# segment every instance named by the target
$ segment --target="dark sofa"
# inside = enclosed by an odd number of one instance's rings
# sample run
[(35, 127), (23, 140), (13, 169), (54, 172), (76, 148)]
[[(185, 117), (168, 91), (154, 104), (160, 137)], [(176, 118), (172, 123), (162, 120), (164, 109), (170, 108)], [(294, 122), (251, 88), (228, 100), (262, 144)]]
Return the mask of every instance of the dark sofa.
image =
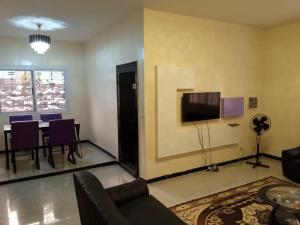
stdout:
[(300, 183), (300, 175), (299, 171), (300, 167), (300, 147), (295, 148), (282, 151), (282, 167), (283, 173), (286, 177), (295, 182)]
[(146, 183), (142, 179), (138, 179), (133, 182), (106, 189), (105, 190), (99, 180), (92, 174), (86, 171), (82, 171), (74, 174), (74, 179), (75, 189), (78, 205), (81, 222), (82, 225), (186, 225), (168, 209), (157, 200), (153, 196), (149, 195), (149, 191)]

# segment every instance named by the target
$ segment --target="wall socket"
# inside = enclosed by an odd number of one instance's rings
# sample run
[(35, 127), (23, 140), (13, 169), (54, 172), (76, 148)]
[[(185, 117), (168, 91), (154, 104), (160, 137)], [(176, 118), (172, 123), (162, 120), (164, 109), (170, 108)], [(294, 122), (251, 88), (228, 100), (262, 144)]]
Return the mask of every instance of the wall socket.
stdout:
[(249, 97), (249, 107), (250, 109), (254, 109), (257, 108), (258, 102), (258, 101), (257, 97)]

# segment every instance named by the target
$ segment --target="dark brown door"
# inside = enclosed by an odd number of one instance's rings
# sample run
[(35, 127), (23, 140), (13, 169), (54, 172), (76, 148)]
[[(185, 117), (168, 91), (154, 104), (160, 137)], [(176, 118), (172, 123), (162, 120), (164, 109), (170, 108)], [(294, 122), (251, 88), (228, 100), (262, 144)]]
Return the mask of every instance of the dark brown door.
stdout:
[(138, 176), (138, 169), (139, 171), (138, 160), (139, 156), (138, 155), (138, 118), (137, 95), (137, 62), (136, 62), (126, 64), (117, 66), (117, 86), (118, 108), (118, 127), (119, 155), (119, 161), (121, 165), (129, 172), (134, 176)]

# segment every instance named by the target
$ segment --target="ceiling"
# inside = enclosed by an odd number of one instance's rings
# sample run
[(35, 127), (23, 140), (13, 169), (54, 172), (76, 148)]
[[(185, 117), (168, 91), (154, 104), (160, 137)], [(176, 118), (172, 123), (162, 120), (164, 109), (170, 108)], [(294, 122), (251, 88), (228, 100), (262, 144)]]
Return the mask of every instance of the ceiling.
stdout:
[(108, 27), (129, 14), (133, 11), (139, 8), (147, 8), (187, 15), (219, 20), (230, 22), (255, 26), (260, 27), (270, 27), (297, 20), (300, 20), (300, 0), (83, 0), (0, 0), (0, 36), (7, 36), (26, 37), (31, 31), (12, 26), (9, 22), (11, 18), (22, 16), (47, 17), (65, 22), (68, 25), (66, 29), (55, 31), (51, 31), (51, 35), (54, 39), (67, 41), (84, 42), (88, 40)]

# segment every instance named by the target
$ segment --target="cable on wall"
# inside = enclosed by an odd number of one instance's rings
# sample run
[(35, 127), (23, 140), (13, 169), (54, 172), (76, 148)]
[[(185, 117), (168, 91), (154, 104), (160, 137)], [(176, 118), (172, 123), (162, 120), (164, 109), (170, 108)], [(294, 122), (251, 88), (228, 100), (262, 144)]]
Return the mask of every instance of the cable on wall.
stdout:
[(208, 120), (206, 124), (207, 124), (208, 142), (209, 149), (210, 155), (210, 166), (208, 167), (208, 171), (212, 171), (215, 172), (219, 171), (218, 166), (217, 164), (213, 164), (212, 154), (211, 141), (210, 128), (208, 122)]
[(200, 129), (196, 122), (194, 122), (194, 124), (197, 129), (199, 144), (202, 150), (201, 153), (204, 163), (205, 168), (207, 165), (207, 157), (208, 159), (206, 151), (204, 148), (203, 140), (202, 125), (201, 127), (201, 131)]
[(206, 124), (207, 126), (208, 140), (209, 151), (210, 157), (210, 164), (212, 167), (213, 163), (212, 154), (211, 143), (210, 128), (208, 122), (208, 120)]

